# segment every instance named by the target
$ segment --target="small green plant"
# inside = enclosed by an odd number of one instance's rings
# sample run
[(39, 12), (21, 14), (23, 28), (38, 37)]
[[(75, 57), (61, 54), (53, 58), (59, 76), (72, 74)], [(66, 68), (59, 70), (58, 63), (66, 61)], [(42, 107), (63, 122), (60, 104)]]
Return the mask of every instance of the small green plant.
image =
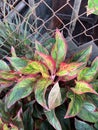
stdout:
[(50, 52), (45, 48), (38, 42), (36, 41), (35, 48), (36, 48), (33, 60), (17, 57), (13, 46), (11, 50), (12, 57), (6, 57), (9, 62), (9, 66), (2, 60), (0, 60), (0, 88), (1, 94), (0, 117), (3, 123), (5, 123), (10, 127), (13, 125), (17, 127), (15, 130), (19, 129), (20, 130), (55, 130), (53, 129), (60, 130), (81, 130), (89, 129), (94, 130), (98, 129), (97, 120), (98, 122), (98, 114), (97, 110), (98, 102), (98, 72), (98, 57), (96, 57), (92, 63), (88, 63), (92, 50), (92, 46), (89, 47), (75, 54), (70, 58), (66, 59), (67, 49), (68, 47), (66, 41), (57, 28), (55, 38), (56, 41), (52, 48)]
[[(34, 34), (33, 35), (34, 31), (35, 30), (31, 29), (34, 25), (35, 21), (31, 26), (29, 23), (29, 16), (27, 15), (28, 17), (26, 17), (27, 21), (28, 22), (26, 22), (22, 20), (21, 20), (20, 16), (15, 16), (14, 21), (14, 24), (12, 19), (11, 21), (10, 18), (8, 21), (6, 20), (2, 22), (0, 22), (0, 59), (7, 57), (5, 56), (9, 56), (11, 55), (10, 53), (11, 47), (12, 45), (15, 49), (16, 53), (18, 57), (25, 57), (31, 59), (33, 58), (33, 51), (35, 46), (34, 42), (35, 44), (35, 38), (38, 38), (39, 37), (39, 33)], [(43, 39), (41, 37), (40, 41), (42, 42), (44, 41), (43, 47), (44, 46), (49, 49), (50, 49), (52, 45), (53, 45), (55, 40), (53, 39), (55, 38), (50, 38), (49, 40), (45, 41), (46, 38), (49, 37), (49, 34), (46, 34)]]
[(29, 57), (32, 58), (33, 56), (31, 52), (32, 52), (32, 47), (31, 49), (32, 43), (34, 48), (34, 45), (28, 37), (30, 37), (31, 34), (28, 28), (28, 22), (25, 22), (21, 20), (20, 16), (15, 16), (14, 20), (14, 24), (12, 20), (6, 21), (8, 20), (6, 20), (2, 22), (0, 22), (0, 53), (1, 51), (0, 55), (0, 58), (4, 58), (6, 55), (10, 55), (10, 50), (12, 45), (15, 49), (18, 57), (19, 56), (21, 57), (24, 56), (25, 56), (29, 58)]
[(88, 12), (87, 13), (88, 15), (94, 13), (92, 14), (98, 15), (98, 0), (88, 0), (87, 10)]

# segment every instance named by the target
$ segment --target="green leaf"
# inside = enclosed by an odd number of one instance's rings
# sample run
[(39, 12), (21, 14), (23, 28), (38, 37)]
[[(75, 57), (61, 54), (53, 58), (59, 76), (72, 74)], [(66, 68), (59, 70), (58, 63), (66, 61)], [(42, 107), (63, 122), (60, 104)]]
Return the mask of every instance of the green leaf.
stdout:
[(34, 124), (34, 123), (33, 119), (31, 115), (32, 115), (30, 108), (28, 108), (23, 114), (23, 120), (24, 126), (24, 130), (28, 130), (26, 129), (30, 130), (33, 130)]
[(38, 103), (46, 109), (48, 109), (45, 98), (46, 89), (49, 87), (50, 84), (51, 86), (52, 82), (51, 80), (47, 78), (48, 79), (44, 78), (40, 78), (37, 82), (35, 88), (35, 97)]
[(97, 71), (91, 67), (92, 68), (85, 67), (87, 68), (85, 68), (78, 73), (78, 78), (77, 76), (78, 81), (81, 80), (85, 81), (90, 82), (93, 80), (96, 75)]
[(50, 38), (46, 40), (43, 45), (47, 50), (51, 51), (52, 46), (54, 45), (56, 41), (55, 38)]
[[(47, 49), (43, 46), (42, 45), (42, 44), (37, 41), (35, 41), (35, 47), (38, 52), (45, 53), (43, 54), (49, 55), (49, 53)], [(41, 57), (36, 53), (35, 52), (34, 58), (37, 60), (41, 61)]]
[(8, 95), (7, 100), (8, 100), (7, 105), (8, 109), (9, 108), (19, 100), (26, 97), (32, 93), (34, 87), (34, 83), (36, 79), (37, 78), (30, 77), (32, 78), (28, 77), (24, 77), (19, 81), (18, 82), (10, 92)]
[(86, 101), (83, 105), (82, 109), (81, 110), (77, 116), (81, 119), (88, 122), (95, 123), (98, 119), (98, 112), (96, 112), (96, 106), (95, 108), (94, 104), (87, 102)]
[(9, 121), (10, 117), (9, 113), (6, 111), (5, 110), (5, 105), (4, 101), (0, 100), (0, 119), (1, 117), (3, 121)]
[(47, 119), (52, 126), (57, 130), (62, 130), (59, 120), (57, 118), (54, 110), (50, 110), (52, 111), (45, 111), (45, 116), (46, 114)]
[(67, 45), (65, 39), (58, 29), (56, 31), (56, 37), (55, 35), (56, 39), (56, 42), (53, 47), (51, 53), (51, 55), (56, 62), (56, 67), (58, 68), (60, 63), (64, 61), (66, 56), (67, 50)]
[(32, 113), (34, 118), (43, 119), (43, 115), (44, 111), (43, 113), (43, 107), (37, 103), (34, 104), (33, 112), (34, 113)]
[(67, 105), (63, 104), (62, 105), (58, 107), (55, 109), (55, 113), (57, 117), (60, 122), (62, 129), (63, 130), (71, 130), (71, 128), (70, 119), (64, 119), (64, 118), (66, 111), (66, 106)]
[(92, 46), (90, 46), (85, 49), (73, 55), (73, 56), (70, 61), (71, 62), (77, 62), (75, 61), (80, 62), (87, 63), (89, 59), (92, 52)]
[(60, 88), (61, 93), (62, 103), (61, 103), (62, 105), (65, 101), (67, 97), (66, 98), (67, 91), (67, 87), (63, 87), (65, 88)]
[(36, 52), (42, 59), (42, 60), (47, 66), (51, 72), (51, 74), (54, 74), (56, 70), (56, 64), (53, 58), (50, 56), (43, 53), (39, 52), (36, 51)]
[(49, 74), (48, 69), (46, 65), (38, 61), (32, 61), (30, 62), (29, 62), (27, 66), (22, 69), (21, 72), (24, 74), (33, 74), (42, 73), (42, 76), (45, 77), (49, 77)]
[[(18, 127), (18, 128), (23, 128), (23, 126), (21, 121), (23, 120), (19, 119), (20, 118), (20, 111), (17, 112), (17, 115), (13, 118), (11, 114), (9, 111), (11, 111), (13, 113), (11, 110), (9, 110), (6, 108), (6, 105), (4, 101), (3, 102), (0, 100), (0, 128), (1, 128), (1, 124), (4, 126), (4, 125), (7, 125), (10, 124), (11, 128), (13, 128), (13, 129), (10, 130), (14, 130), (14, 128), (17, 128)], [(17, 118), (17, 122), (18, 124), (16, 124), (16, 118)], [(3, 129), (0, 129), (0, 130), (3, 130)], [(15, 129), (15, 130), (18, 130), (18, 129)], [(14, 127), (17, 126), (17, 127)], [(20, 129), (23, 130), (23, 129)], [(17, 109), (17, 107), (16, 108)], [(20, 110), (22, 110), (20, 109)], [(14, 123), (12, 124), (12, 123)], [(13, 125), (13, 124), (15, 124)], [(16, 125), (14, 126), (14, 125)], [(17, 111), (17, 110), (16, 110)], [(5, 127), (4, 128), (5, 128)], [(6, 129), (7, 130), (7, 129)], [(9, 130), (9, 129), (8, 129)]]
[(22, 58), (16, 57), (9, 57), (7, 58), (13, 67), (17, 70), (19, 70), (23, 68), (28, 64), (28, 60)]
[(91, 68), (95, 69), (97, 74), (98, 74), (98, 57), (96, 57), (92, 63)]
[(98, 106), (98, 95), (97, 95), (90, 93), (88, 95), (87, 93), (87, 97), (97, 108)]
[(96, 92), (98, 93), (98, 80), (95, 80), (91, 82), (90, 83)]
[(49, 121), (46, 121), (42, 122), (40, 129), (41, 130), (54, 130), (54, 128), (47, 122)]
[(0, 60), (0, 72), (1, 70), (10, 71), (10, 69), (8, 65), (6, 64), (7, 63), (2, 60)]
[(68, 64), (64, 63), (62, 63), (61, 62), (60, 67), (57, 73), (56, 72), (57, 76), (71, 76), (72, 77), (76, 75), (81, 67), (82, 65), (83, 67), (83, 63), (72, 63)]
[(91, 1), (93, 0), (88, 0), (87, 13), (89, 15), (93, 13), (93, 14), (98, 15), (98, 0), (95, 0)]
[(97, 130), (98, 128), (98, 120), (94, 125), (94, 126), (96, 129)]
[(14, 73), (16, 72), (9, 71), (0, 71), (0, 79), (11, 80), (15, 80), (20, 76), (17, 74)]
[(47, 55), (49, 55), (49, 54), (48, 50), (44, 47), (43, 48), (42, 44), (37, 41), (35, 41), (35, 47), (38, 52), (41, 52)]
[(64, 118), (69, 118), (77, 115), (79, 112), (82, 106), (84, 101), (83, 102), (83, 97), (81, 95), (77, 95), (72, 92), (69, 92), (68, 94), (68, 98), (72, 99), (71, 100), (71, 102), (69, 104), (68, 109)]
[[(21, 105), (18, 104), (18, 106), (15, 107), (14, 108), (10, 109), (10, 112), (9, 112), (10, 113), (10, 116), (13, 115), (13, 113), (15, 113), (15, 110), (17, 111), (17, 115), (15, 115), (15, 117), (13, 118), (10, 117), (11, 118), (12, 123), (14, 123), (14, 125), (18, 127), (18, 129), (20, 129), (20, 130), (24, 130), (24, 126), (23, 126), (23, 119), (22, 116), (21, 116), (23, 111), (22, 111), (22, 108), (20, 107), (20, 109), (18, 111), (15, 109)], [(8, 109), (7, 111), (9, 111)], [(10, 112), (12, 112), (11, 114)]]
[(93, 127), (86, 123), (77, 119), (75, 119), (75, 126), (76, 130), (95, 130)]
[(48, 98), (48, 105), (50, 110), (55, 108), (60, 105), (61, 105), (62, 100), (60, 88), (58, 82), (53, 86), (53, 87), (50, 92)]
[(71, 88), (72, 91), (77, 94), (82, 94), (87, 93), (90, 92), (88, 93), (93, 93), (98, 95), (96, 92), (92, 87), (92, 85), (91, 85), (86, 82), (82, 81), (76, 81), (76, 85), (75, 88)]
[(78, 80), (83, 80), (89, 82), (91, 82), (93, 79), (94, 81), (94, 79), (96, 76), (98, 72), (98, 57), (96, 57), (94, 61), (92, 63), (91, 67), (87, 67), (80, 71), (78, 75)]

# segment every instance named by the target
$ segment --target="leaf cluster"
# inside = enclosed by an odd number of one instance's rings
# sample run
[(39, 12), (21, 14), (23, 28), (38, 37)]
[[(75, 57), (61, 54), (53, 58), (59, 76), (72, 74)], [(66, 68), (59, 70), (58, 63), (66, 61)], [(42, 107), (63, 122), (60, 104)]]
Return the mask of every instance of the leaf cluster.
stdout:
[[(17, 56), (13, 47), (12, 46), (11, 52), (12, 56), (7, 58), (9, 64), (0, 59), (0, 90), (2, 95), (2, 91), (6, 90), (6, 94), (2, 97), (2, 101), (4, 101), (4, 112), (0, 116), (1, 119), (3, 117), (2, 121), (7, 122), (11, 121), (13, 125), (17, 126), (19, 130), (23, 129), (24, 130), (42, 130), (47, 129), (55, 130), (53, 129), (60, 130), (72, 130), (74, 129), (79, 130), (84, 129), (82, 130), (89, 129), (94, 130), (98, 129), (97, 123), (98, 119), (98, 114), (97, 110), (98, 102), (97, 104), (98, 92), (98, 57), (96, 57), (92, 63), (88, 64), (89, 59), (92, 52), (92, 45), (83, 50), (77, 53), (72, 55), (70, 58), (66, 58), (67, 50), (68, 46), (65, 39), (58, 29), (56, 30), (55, 39), (56, 41), (52, 48), (50, 52), (45, 48), (36, 40), (34, 57), (33, 59), (29, 59)], [(21, 122), (19, 127), (16, 122), (16, 117)], [(5, 119), (8, 115), (11, 120)], [(15, 123), (14, 121), (15, 118)]]

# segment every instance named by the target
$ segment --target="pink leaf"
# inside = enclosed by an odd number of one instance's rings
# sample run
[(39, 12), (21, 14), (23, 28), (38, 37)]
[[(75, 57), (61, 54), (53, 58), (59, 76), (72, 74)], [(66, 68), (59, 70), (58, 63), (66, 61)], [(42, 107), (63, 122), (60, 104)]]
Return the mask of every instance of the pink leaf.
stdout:
[(50, 56), (37, 51), (36, 50), (37, 55), (38, 53), (39, 55), (42, 59), (43, 61), (47, 66), (51, 72), (51, 74), (54, 74), (56, 70), (56, 64), (53, 58)]
[(83, 65), (85, 63), (73, 63), (75, 62), (69, 64), (65, 63), (61, 63), (60, 66), (60, 67), (57, 73), (57, 76), (68, 76), (72, 77), (75, 76)]

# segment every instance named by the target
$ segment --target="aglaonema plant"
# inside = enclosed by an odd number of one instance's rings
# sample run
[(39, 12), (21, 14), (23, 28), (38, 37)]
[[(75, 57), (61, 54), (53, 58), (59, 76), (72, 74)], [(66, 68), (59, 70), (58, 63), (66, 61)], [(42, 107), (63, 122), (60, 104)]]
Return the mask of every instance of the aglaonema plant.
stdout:
[[(98, 129), (97, 120), (98, 122), (98, 114), (97, 109), (98, 103), (98, 78), (97, 80), (98, 72), (98, 58), (97, 56), (91, 64), (88, 62), (92, 51), (92, 45), (83, 50), (73, 55), (69, 58), (66, 57), (67, 51), (68, 46), (62, 34), (57, 28), (55, 38), (56, 41), (52, 48), (50, 52), (45, 48), (37, 41), (35, 43), (35, 52), (34, 57), (32, 60), (21, 57), (17, 57), (16, 53), (14, 48), (11, 49), (12, 57), (7, 57), (9, 64), (0, 59), (0, 80), (1, 102), (2, 106), (0, 112), (1, 123), (11, 127), (15, 126), (15, 130), (19, 129), (20, 130), (51, 130), (81, 130), (81, 127), (83, 130), (88, 129), (94, 130)], [(1, 129), (6, 130), (5, 127)], [(4, 93), (2, 97), (2, 92)]]

